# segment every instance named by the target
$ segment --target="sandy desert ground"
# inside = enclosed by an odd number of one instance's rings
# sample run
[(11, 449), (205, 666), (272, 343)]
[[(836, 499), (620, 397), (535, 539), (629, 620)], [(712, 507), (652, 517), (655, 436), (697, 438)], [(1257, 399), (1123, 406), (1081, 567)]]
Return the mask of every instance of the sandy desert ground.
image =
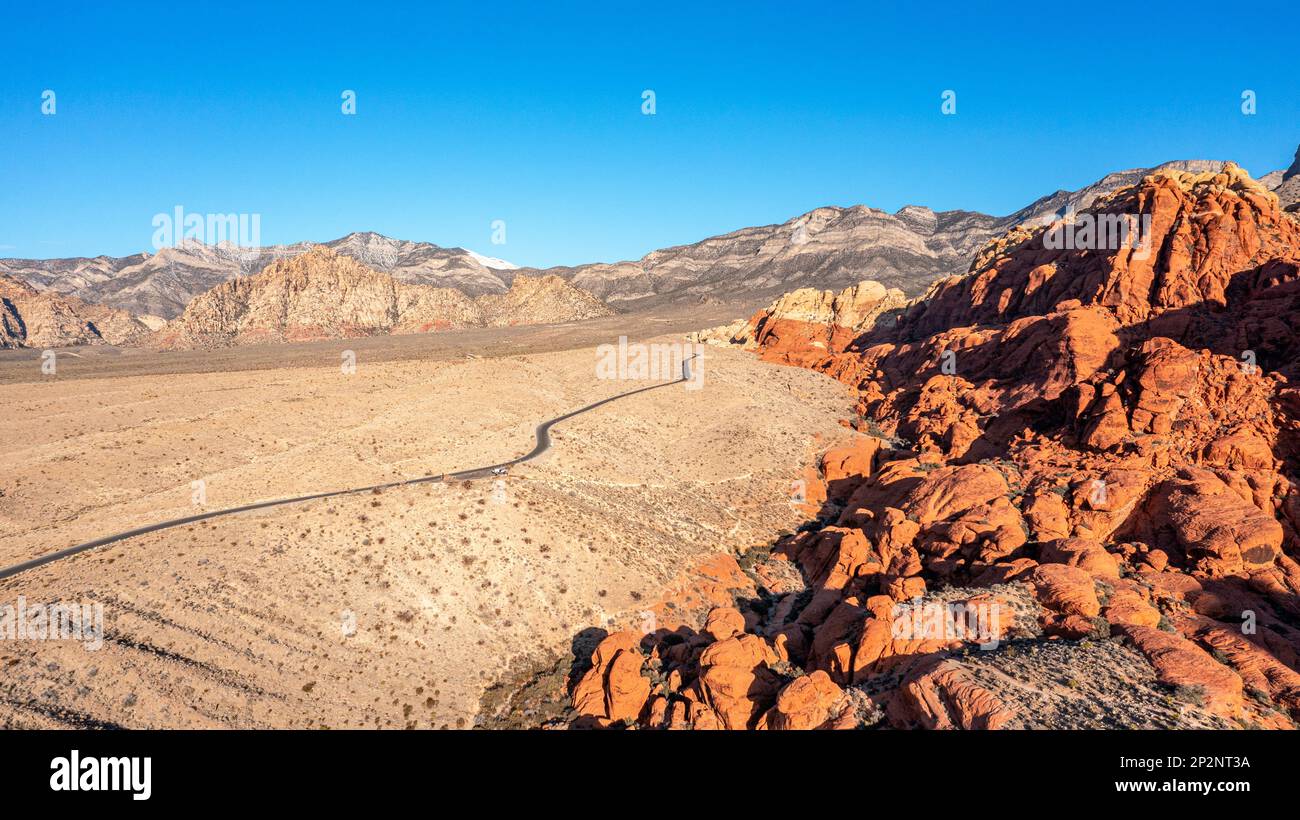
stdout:
[[(0, 603), (88, 602), (103, 605), (104, 645), (95, 652), (75, 641), (0, 641), (0, 726), (261, 727), (456, 727), (473, 725), (482, 691), (523, 656), (565, 652), (577, 631), (632, 619), (683, 567), (712, 554), (741, 549), (801, 520), (789, 500), (790, 480), (843, 432), (836, 422), (851, 411), (848, 389), (817, 373), (763, 363), (746, 353), (709, 349), (702, 390), (671, 386), (619, 401), (556, 427), (552, 451), (501, 479), (424, 485), (334, 498), (219, 519), (142, 536), (37, 568), (0, 582)], [(355, 374), (342, 373), (335, 343), (317, 347), (314, 362), (302, 347), (283, 348), (285, 365), (275, 366), (276, 348), (258, 349), (222, 353), (221, 367), (183, 366), (143, 358), (100, 366), (37, 381), (5, 367), (0, 396), (0, 566), (47, 552), (151, 522), (262, 500), (434, 474), (503, 461), (528, 451), (537, 422), (644, 383), (596, 379), (593, 347), (468, 360), (450, 348), (414, 359), (359, 348)], [(205, 505), (194, 505), (195, 481), (203, 482)]]
[[(733, 301), (708, 300), (698, 304), (671, 304), (603, 318), (544, 325), (525, 325), (501, 328), (469, 328), (430, 333), (387, 335), (283, 344), (266, 344), (211, 350), (159, 352), (133, 347), (81, 346), (56, 351), (59, 379), (96, 378), (121, 375), (160, 375), (278, 369), (289, 367), (309, 367), (338, 362), (343, 350), (353, 350), (364, 361), (448, 360), (475, 357), (500, 357), (571, 349), (602, 344), (623, 335), (636, 338), (693, 331), (754, 314), (767, 301), (750, 299)], [(36, 349), (0, 350), (0, 385), (28, 383), (39, 379), (43, 350)]]

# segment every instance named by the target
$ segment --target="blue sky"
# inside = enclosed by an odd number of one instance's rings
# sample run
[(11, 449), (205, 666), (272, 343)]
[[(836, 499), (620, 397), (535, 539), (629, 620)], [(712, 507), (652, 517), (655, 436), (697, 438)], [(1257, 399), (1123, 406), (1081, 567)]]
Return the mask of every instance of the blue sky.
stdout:
[[(1300, 138), (1300, 78), (1290, 41), (1300, 13), (1282, 3), (1132, 5), (1058, 4), (822, 3), (805, 10), (800, 3), (313, 3), (301, 5), (224, 2), (72, 4), (4, 2), (5, 66), (0, 80), (0, 256), (123, 255), (150, 249), (153, 216), (181, 204), (189, 212), (259, 213), (263, 244), (332, 239), (357, 229), (471, 249), (522, 264), (545, 265), (618, 260), (750, 225), (780, 222), (817, 206), (865, 204), (892, 211), (906, 204), (1007, 213), (1054, 189), (1079, 187), (1110, 171), (1180, 158), (1233, 158), (1256, 175), (1289, 164)], [(355, 117), (339, 111), (345, 88), (358, 94)], [(957, 92), (957, 115), (941, 114), (941, 93)], [(41, 93), (56, 91), (56, 115), (41, 114)], [(1256, 92), (1257, 114), (1241, 114), (1241, 93)], [(506, 222), (506, 244), (492, 245), (492, 221)], [(656, 114), (641, 114), (644, 89), (656, 92)]]

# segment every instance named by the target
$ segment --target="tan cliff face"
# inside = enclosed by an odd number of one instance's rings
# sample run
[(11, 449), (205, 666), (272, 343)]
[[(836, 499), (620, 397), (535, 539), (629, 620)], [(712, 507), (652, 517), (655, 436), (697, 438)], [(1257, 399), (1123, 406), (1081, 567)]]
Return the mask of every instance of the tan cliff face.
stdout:
[[(1213, 173), (1161, 172), (1093, 203), (1087, 214), (1130, 213), (1150, 216), (1153, 253), (1141, 259), (1131, 249), (1051, 248), (1042, 243), (1045, 227), (1015, 231), (986, 247), (970, 274), (939, 282), (894, 325), (875, 327), (840, 350), (790, 351), (789, 338), (817, 339), (827, 328), (777, 336), (759, 350), (828, 373), (858, 389), (857, 440), (826, 453), (804, 493), (818, 520), (750, 560), (753, 590), (693, 627), (609, 636), (571, 693), (578, 725), (696, 728), (892, 727), (1296, 727), (1300, 713), (1300, 394), (1293, 382), (1300, 325), (1300, 226), (1268, 190), (1231, 165)], [(917, 631), (916, 609), (953, 606), (1001, 615), (992, 631)]]
[(510, 293), (473, 300), (458, 290), (403, 283), (328, 248), (318, 247), (298, 256), (274, 262), (259, 274), (226, 282), (192, 301), (182, 315), (155, 333), (149, 342), (154, 346), (173, 349), (217, 347), (268, 342), (345, 338), (390, 333), (420, 333), (458, 328), (575, 320), (613, 313), (599, 301), (553, 277), (540, 281), (521, 276)]
[(0, 275), (0, 348), (57, 348), (81, 345), (125, 345), (134, 343), (148, 334), (149, 328), (137, 318), (122, 310), (86, 303), (74, 297), (38, 291), (23, 283)]

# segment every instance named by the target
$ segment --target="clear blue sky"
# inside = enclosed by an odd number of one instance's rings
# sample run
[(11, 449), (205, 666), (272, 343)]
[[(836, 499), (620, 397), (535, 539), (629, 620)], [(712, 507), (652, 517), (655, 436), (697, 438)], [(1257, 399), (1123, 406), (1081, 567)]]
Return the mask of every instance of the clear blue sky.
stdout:
[[(1295, 69), (1295, 3), (1040, 4), (848, 3), (590, 3), (308, 3), (295, 12), (271, 3), (195, 2), (74, 4), (4, 0), (0, 92), (0, 256), (122, 255), (150, 249), (153, 215), (180, 204), (189, 211), (261, 213), (263, 244), (331, 239), (358, 229), (472, 249), (530, 266), (617, 260), (749, 225), (777, 223), (817, 206), (864, 204), (892, 211), (905, 204), (1007, 213), (1054, 189), (1081, 186), (1110, 171), (1178, 158), (1233, 158), (1256, 175), (1289, 164), (1300, 137), (1300, 72)], [(358, 92), (356, 116), (339, 113), (344, 88)], [(491, 221), (506, 220), (507, 245), (491, 245)], [(1241, 115), (1242, 90), (1257, 92), (1258, 114)], [(957, 91), (957, 115), (942, 116), (940, 94)], [(40, 114), (44, 89), (57, 92), (57, 114)], [(640, 113), (644, 88), (658, 95), (655, 116)]]

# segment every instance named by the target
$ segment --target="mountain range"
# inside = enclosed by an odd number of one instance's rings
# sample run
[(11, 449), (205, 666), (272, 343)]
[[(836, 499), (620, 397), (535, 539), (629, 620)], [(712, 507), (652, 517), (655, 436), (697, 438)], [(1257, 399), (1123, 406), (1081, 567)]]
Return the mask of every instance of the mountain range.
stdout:
[[(516, 276), (556, 276), (612, 306), (628, 311), (665, 302), (765, 299), (805, 286), (840, 290), (867, 278), (916, 297), (935, 279), (965, 272), (986, 242), (1017, 225), (1033, 224), (1088, 207), (1095, 199), (1158, 171), (1208, 172), (1223, 168), (1222, 161), (1188, 160), (1113, 173), (1082, 189), (1052, 193), (1002, 218), (965, 210), (937, 211), (910, 204), (893, 213), (865, 206), (818, 208), (779, 224), (745, 228), (690, 244), (655, 250), (638, 260), (541, 269), (523, 268), (464, 249), (396, 239), (370, 232), (350, 234), (322, 245), (402, 283), (455, 290), (469, 299), (508, 293)], [(297, 256), (321, 245), (306, 242), (249, 249), (226, 244), (213, 246), (190, 240), (149, 255), (41, 260), (0, 259), (0, 274), (34, 289), (126, 311), (153, 328), (179, 316), (193, 300), (227, 281), (256, 274), (278, 260)], [(1296, 207), (1300, 194), (1300, 152), (1288, 170), (1269, 173), (1260, 182), (1278, 192), (1282, 207)]]
[[(214, 246), (188, 239), (173, 247), (163, 248), (154, 254), (142, 253), (129, 256), (40, 260), (0, 259), (0, 272), (38, 288), (73, 295), (85, 301), (115, 306), (139, 315), (154, 315), (168, 320), (177, 317), (194, 298), (233, 278), (255, 274), (276, 260), (299, 255), (319, 246), (309, 242), (252, 248), (223, 244)], [(395, 240), (373, 233), (353, 233), (322, 245), (352, 258), (373, 269), (388, 274), (403, 282), (454, 288), (469, 296), (506, 292), (513, 276), (496, 274), (514, 266), (459, 248), (444, 248), (428, 243)]]

